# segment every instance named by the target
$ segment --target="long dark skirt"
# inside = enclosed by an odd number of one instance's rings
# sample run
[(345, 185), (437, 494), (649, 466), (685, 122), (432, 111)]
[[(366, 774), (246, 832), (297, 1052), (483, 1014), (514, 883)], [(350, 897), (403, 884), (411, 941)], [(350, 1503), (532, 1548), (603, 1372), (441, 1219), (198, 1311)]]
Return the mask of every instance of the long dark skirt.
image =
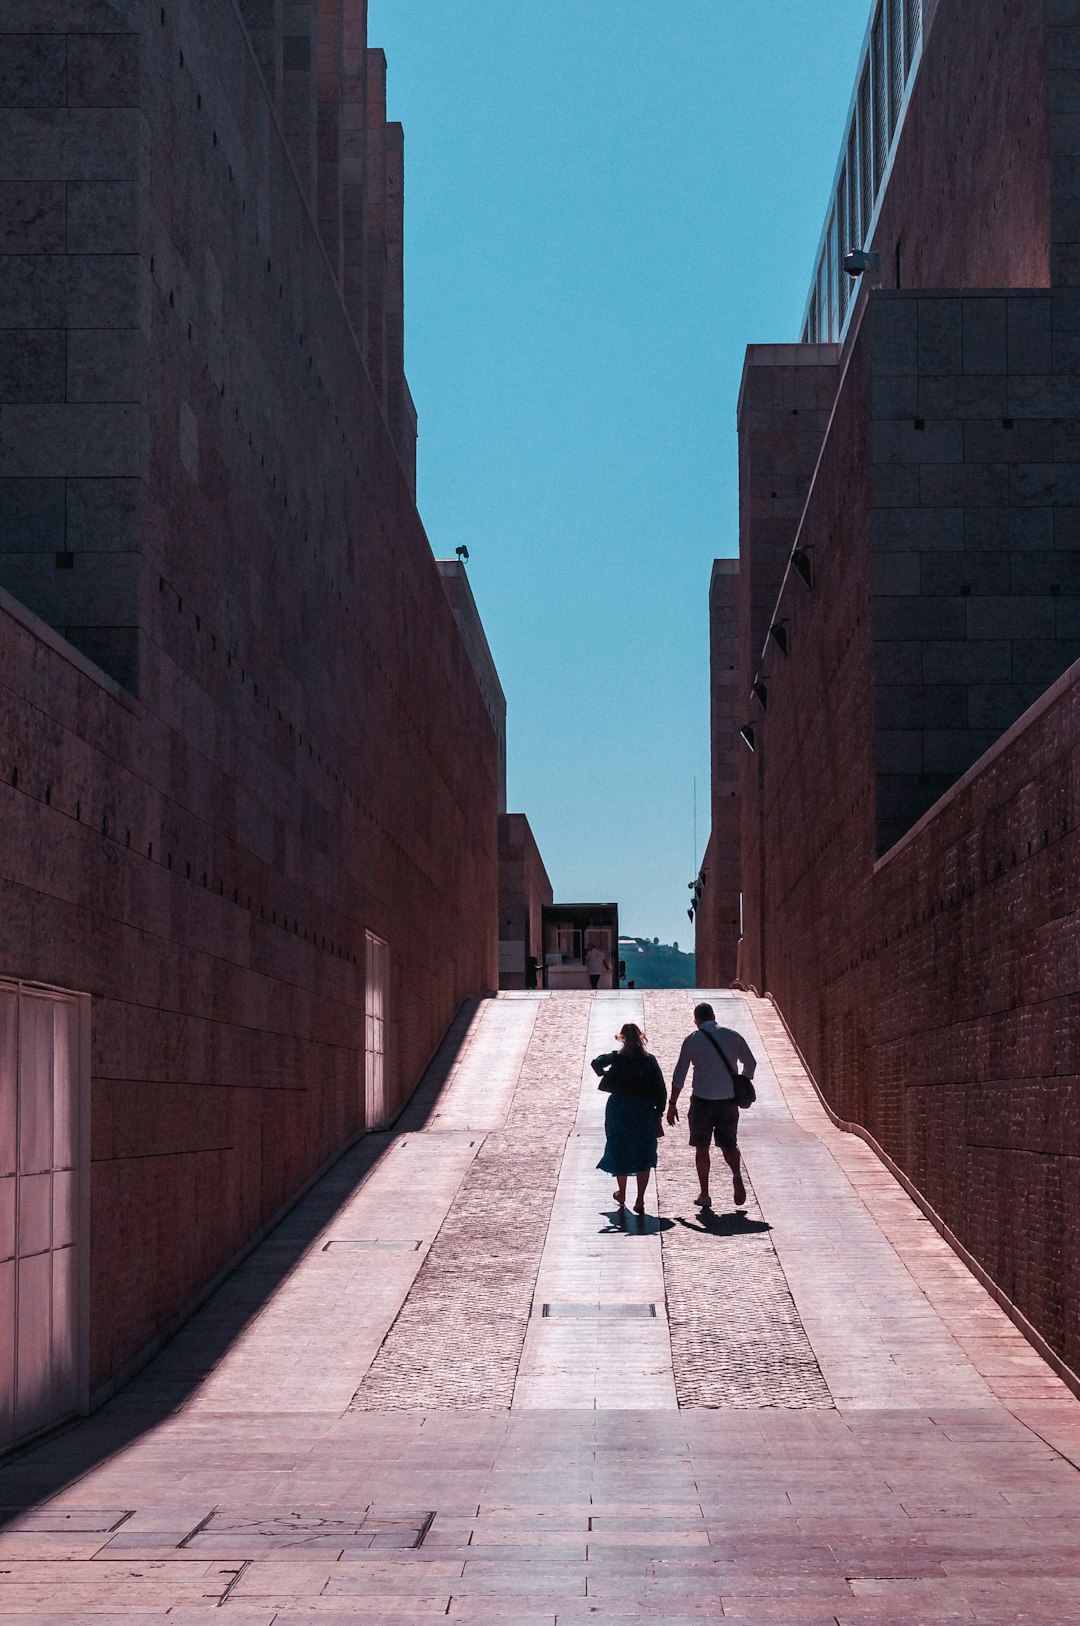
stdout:
[(645, 1099), (612, 1093), (608, 1099), (605, 1114), (606, 1143), (603, 1156), (596, 1167), (614, 1176), (624, 1176), (657, 1167), (657, 1107)]

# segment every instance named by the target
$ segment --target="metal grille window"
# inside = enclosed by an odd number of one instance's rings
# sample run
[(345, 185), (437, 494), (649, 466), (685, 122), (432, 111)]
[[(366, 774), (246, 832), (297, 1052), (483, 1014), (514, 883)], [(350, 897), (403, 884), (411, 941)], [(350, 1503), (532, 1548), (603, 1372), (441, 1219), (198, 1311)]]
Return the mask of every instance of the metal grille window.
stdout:
[(871, 81), (870, 64), (868, 60), (864, 68), (860, 85), (858, 106), (859, 177), (860, 225), (861, 239), (865, 241), (873, 208), (873, 192), (872, 169), (873, 163)]
[(859, 154), (856, 122), (853, 120), (849, 136), (846, 166), (848, 193), (848, 248), (862, 247), (863, 231), (860, 204), (859, 179)]
[(888, 0), (889, 80), (890, 86), (889, 129), (890, 139), (895, 131), (902, 101), (906, 77), (903, 47), (903, 0)]
[(840, 155), (837, 178), (805, 308), (804, 338), (839, 337), (855, 302), (854, 289), (841, 275), (841, 261), (848, 250), (869, 247), (875, 208), (884, 186), (886, 166), (905, 106), (905, 94), (920, 55), (929, 0), (874, 0), (871, 25), (859, 66), (854, 102)]
[(837, 245), (837, 222), (835, 212), (830, 221), (827, 237), (828, 290), (829, 294), (829, 330), (828, 336), (831, 342), (839, 336), (840, 319), (839, 293), (837, 283), (839, 271)]
[(904, 0), (905, 9), (904, 48), (905, 79), (910, 71), (915, 52), (920, 40), (922, 24), (922, 0)]
[(874, 164), (873, 168), (875, 197), (883, 176), (888, 145), (888, 96), (885, 67), (885, 40), (883, 6), (879, 6), (873, 25), (871, 50), (872, 66), (874, 115)]
[(841, 271), (842, 261), (851, 244), (848, 226), (848, 192), (847, 173), (846, 166), (842, 169), (837, 190), (835, 215), (836, 225), (836, 251), (838, 286), (838, 325), (842, 325), (846, 314), (848, 299), (848, 279)]

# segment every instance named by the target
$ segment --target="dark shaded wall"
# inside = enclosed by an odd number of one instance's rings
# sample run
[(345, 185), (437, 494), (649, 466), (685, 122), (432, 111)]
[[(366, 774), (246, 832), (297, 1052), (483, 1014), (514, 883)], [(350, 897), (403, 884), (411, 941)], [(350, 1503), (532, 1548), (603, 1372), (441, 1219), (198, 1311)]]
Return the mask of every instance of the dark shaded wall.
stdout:
[(738, 672), (739, 642), (739, 572), (737, 559), (714, 560), (709, 593), (710, 641), (711, 806), (710, 837), (700, 869), (704, 879), (695, 911), (695, 973), (702, 987), (728, 986), (736, 979), (740, 917), (740, 819), (738, 794), (740, 703)]
[[(391, 1112), (404, 1102), (460, 1002), (496, 982), (498, 741), (414, 507), (409, 449), (392, 436), (390, 404), (406, 395), (396, 338), (393, 253), (356, 235), (375, 162), (358, 167), (357, 132), (384, 153), (386, 127), (356, 120), (363, 7), (268, 7), (255, 43), (284, 88), (263, 80), (235, 7), (220, 0), (161, 6), (129, 0), (26, 0), (0, 51), (8, 110), (0, 114), (0, 326), (19, 363), (4, 370), (0, 426), (0, 581), (12, 595), (0, 610), (0, 972), (92, 994), (92, 1385), (100, 1393), (194, 1302), (204, 1286), (326, 1161), (363, 1130), (365, 931), (389, 942), (388, 1092)], [(381, 267), (390, 313), (379, 388), (373, 389), (367, 304)], [(305, 46), (280, 35), (304, 12), (330, 32)], [(306, 107), (316, 119), (310, 164), (300, 140)], [(395, 198), (382, 199), (382, 227), (394, 242)], [(333, 111), (334, 85), (353, 93)]]
[[(773, 994), (832, 1107), (873, 1136), (1064, 1364), (1080, 1372), (1080, 1303), (1076, 1291), (1080, 1092), (1074, 1032), (1080, 1019), (1080, 963), (1077, 959), (1080, 594), (1080, 347), (1076, 283), (1080, 144), (1075, 128), (1073, 47), (1080, 9), (1069, 0), (970, 8), (939, 0), (880, 218), (884, 289), (863, 290), (838, 369), (831, 421), (793, 542), (813, 559), (813, 588), (789, 572), (772, 611), (790, 630), (790, 655), (767, 657), (768, 704), (742, 768), (745, 979)], [(742, 489), (742, 549), (753, 573), (760, 489), (751, 480)], [(889, 287), (897, 233), (901, 239), (902, 292)], [(748, 352), (747, 381), (770, 360), (757, 345)], [(774, 569), (774, 534), (760, 538), (765, 570)], [(739, 434), (747, 443), (760, 425), (742, 411)], [(752, 648), (753, 605), (744, 608), (744, 649)], [(755, 669), (744, 653), (741, 676), (746, 696)]]

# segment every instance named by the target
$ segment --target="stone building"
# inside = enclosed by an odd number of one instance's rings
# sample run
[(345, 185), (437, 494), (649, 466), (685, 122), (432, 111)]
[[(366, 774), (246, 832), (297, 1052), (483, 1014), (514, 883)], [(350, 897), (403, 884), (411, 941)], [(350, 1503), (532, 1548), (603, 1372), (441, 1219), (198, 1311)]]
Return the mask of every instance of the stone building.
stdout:
[(499, 988), (506, 990), (541, 986), (543, 959), (543, 910), (553, 902), (552, 886), (528, 819), (524, 814), (502, 814), (499, 820)]
[(402, 137), (385, 113), (385, 59), (367, 47), (365, 0), (11, 0), (0, 20), (0, 1447), (107, 1395), (156, 1346), (284, 1208), (356, 1136), (396, 1114), (462, 1000), (496, 985), (500, 739), (414, 506), (415, 421), (402, 361)]
[(874, 0), (799, 343), (749, 347), (739, 407), (741, 502), (739, 722), (753, 739), (741, 769), (742, 976), (774, 997), (832, 1109), (881, 1148), (1029, 1333), (1075, 1381), (1080, 1368), (1080, 921), (1080, 136), (1077, 123), (1077, 0)]
[(741, 721), (742, 695), (737, 675), (739, 654), (738, 560), (714, 560), (709, 593), (710, 643), (711, 810), (710, 836), (698, 879), (692, 911), (695, 930), (695, 973), (699, 987), (706, 988), (729, 986), (737, 977), (740, 927), (739, 843), (740, 839), (738, 729)]

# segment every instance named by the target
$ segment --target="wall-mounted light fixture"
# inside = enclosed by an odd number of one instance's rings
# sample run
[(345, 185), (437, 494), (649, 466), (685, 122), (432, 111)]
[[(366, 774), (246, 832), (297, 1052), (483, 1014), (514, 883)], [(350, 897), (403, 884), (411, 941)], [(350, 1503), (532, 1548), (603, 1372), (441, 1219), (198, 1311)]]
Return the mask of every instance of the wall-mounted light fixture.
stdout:
[(755, 731), (752, 724), (746, 724), (740, 730), (740, 736), (751, 752), (756, 751)]
[(814, 571), (809, 549), (795, 548), (791, 556), (791, 564), (794, 570), (809, 588), (814, 588)]
[(768, 697), (768, 689), (764, 680), (758, 675), (752, 684), (751, 689), (752, 694), (760, 705), (763, 711), (767, 709)]
[(785, 657), (789, 655), (790, 645), (786, 622), (775, 622), (770, 626), (768, 635), (775, 643)]

